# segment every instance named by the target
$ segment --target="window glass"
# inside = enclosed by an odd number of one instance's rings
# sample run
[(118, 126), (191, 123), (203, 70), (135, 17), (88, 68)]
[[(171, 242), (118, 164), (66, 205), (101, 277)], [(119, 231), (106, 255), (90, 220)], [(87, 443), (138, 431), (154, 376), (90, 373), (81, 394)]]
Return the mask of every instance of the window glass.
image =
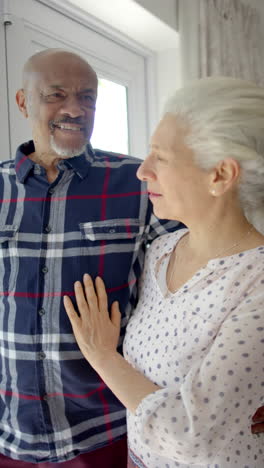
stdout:
[(91, 139), (92, 147), (124, 154), (129, 154), (128, 123), (127, 94), (127, 87), (106, 79), (100, 78), (99, 80), (97, 104), (96, 105), (96, 114), (93, 134)]

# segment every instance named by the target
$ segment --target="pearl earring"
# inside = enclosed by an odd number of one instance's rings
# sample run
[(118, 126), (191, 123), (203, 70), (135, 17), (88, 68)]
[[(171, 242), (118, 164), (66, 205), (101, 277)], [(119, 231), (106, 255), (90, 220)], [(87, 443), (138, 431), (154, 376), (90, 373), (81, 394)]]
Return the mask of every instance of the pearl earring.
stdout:
[(210, 191), (212, 195), (215, 195), (216, 194), (216, 190), (215, 189), (211, 189), (211, 191)]

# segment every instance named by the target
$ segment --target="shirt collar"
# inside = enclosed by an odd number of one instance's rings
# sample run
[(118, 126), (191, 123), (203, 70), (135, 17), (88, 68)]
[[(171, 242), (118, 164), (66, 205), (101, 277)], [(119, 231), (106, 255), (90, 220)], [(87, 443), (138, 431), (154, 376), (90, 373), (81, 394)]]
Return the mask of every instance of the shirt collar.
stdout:
[(82, 179), (86, 177), (90, 167), (92, 160), (93, 162), (94, 156), (94, 152), (92, 147), (90, 143), (86, 144), (86, 149), (84, 153), (76, 157), (74, 157), (60, 161), (59, 165), (57, 165), (61, 168), (65, 167), (71, 169)]
[[(35, 151), (34, 142), (31, 140), (19, 146), (16, 153), (15, 162), (15, 169), (17, 174), (18, 180), (23, 184), (29, 175), (31, 171), (33, 172), (35, 167), (39, 166), (31, 160), (28, 156)], [(92, 147), (90, 143), (87, 144), (85, 152), (79, 156), (67, 159), (60, 161), (58, 165), (59, 169), (63, 170), (72, 169), (81, 179), (85, 178), (89, 170), (90, 165), (93, 160), (94, 156), (94, 152)]]

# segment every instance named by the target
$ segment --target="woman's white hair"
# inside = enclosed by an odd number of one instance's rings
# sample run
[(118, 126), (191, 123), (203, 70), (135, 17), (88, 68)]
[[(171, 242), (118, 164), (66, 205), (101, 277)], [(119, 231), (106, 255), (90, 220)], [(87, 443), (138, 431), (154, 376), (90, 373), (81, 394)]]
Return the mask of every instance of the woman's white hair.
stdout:
[(177, 91), (168, 101), (165, 106), (164, 113), (170, 113), (178, 117), (190, 128), (190, 132), (186, 138), (186, 144), (193, 149), (196, 163), (202, 168), (209, 169), (216, 166), (218, 162), (228, 157), (236, 159), (242, 169), (239, 184), (239, 197), (246, 217), (260, 232), (264, 233), (264, 89), (250, 82), (234, 78), (222, 77), (211, 77), (198, 80)]

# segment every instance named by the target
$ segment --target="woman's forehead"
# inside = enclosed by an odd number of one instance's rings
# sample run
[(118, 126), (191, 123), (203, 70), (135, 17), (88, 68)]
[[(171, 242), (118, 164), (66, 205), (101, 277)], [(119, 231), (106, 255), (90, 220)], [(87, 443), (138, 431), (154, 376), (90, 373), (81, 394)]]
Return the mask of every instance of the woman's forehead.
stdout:
[(151, 146), (156, 148), (159, 147), (173, 147), (177, 141), (177, 145), (184, 144), (184, 140), (189, 130), (187, 127), (185, 122), (178, 117), (174, 115), (170, 114), (166, 114), (159, 123), (151, 138)]

